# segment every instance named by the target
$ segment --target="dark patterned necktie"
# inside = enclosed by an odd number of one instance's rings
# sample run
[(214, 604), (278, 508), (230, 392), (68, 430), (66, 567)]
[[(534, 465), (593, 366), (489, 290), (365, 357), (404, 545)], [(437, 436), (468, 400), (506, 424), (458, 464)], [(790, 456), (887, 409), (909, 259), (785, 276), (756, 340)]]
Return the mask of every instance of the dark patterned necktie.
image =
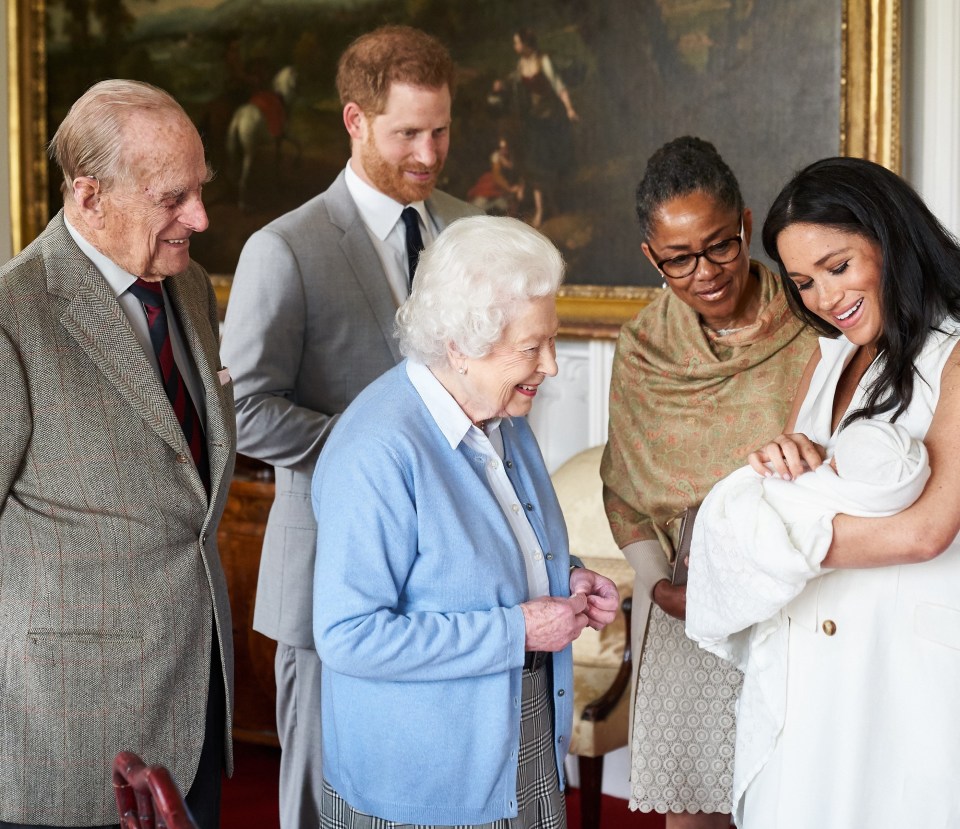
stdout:
[(198, 414), (174, 358), (161, 282), (148, 282), (138, 278), (129, 290), (143, 305), (147, 319), (150, 338), (159, 366), (165, 391), (180, 425), (198, 470), (208, 492), (210, 488), (206, 441)]
[(405, 226), (405, 236), (410, 284), (412, 284), (420, 253), (424, 247), (419, 225), (419, 214), (415, 208), (408, 206), (401, 212), (401, 217)]

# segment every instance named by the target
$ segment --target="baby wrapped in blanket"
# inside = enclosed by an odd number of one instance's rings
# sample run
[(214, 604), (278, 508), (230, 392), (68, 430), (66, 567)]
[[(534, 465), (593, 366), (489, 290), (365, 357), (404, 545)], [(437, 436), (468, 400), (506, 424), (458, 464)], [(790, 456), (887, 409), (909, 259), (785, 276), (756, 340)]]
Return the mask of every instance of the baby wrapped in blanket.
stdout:
[(907, 508), (919, 497), (930, 474), (926, 448), (901, 426), (878, 420), (858, 420), (842, 430), (836, 439), (831, 460), (789, 482), (776, 476), (762, 477), (746, 465), (714, 485), (700, 509), (693, 532), (688, 575), (686, 633), (703, 648), (733, 662), (746, 673), (738, 708), (734, 798), (737, 803), (746, 785), (769, 756), (784, 722), (787, 657), (787, 607), (812, 579), (828, 571), (820, 567), (832, 540), (832, 520), (837, 513), (866, 517), (885, 517)]

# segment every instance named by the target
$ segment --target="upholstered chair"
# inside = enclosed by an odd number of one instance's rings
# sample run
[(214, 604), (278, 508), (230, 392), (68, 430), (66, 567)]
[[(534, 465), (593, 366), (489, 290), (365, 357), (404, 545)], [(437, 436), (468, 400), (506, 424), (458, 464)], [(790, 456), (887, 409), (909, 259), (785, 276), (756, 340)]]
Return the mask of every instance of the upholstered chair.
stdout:
[(604, 755), (628, 744), (630, 702), (629, 695), (631, 668), (629, 648), (630, 636), (629, 608), (634, 576), (633, 570), (613, 540), (604, 512), (599, 469), (603, 446), (581, 451), (560, 467), (552, 476), (568, 529), (571, 553), (580, 557), (586, 566), (609, 577), (617, 584), (623, 603), (616, 620), (600, 632), (587, 628), (573, 645), (574, 675), (574, 727), (570, 753), (577, 756), (581, 790), (580, 797), (583, 829), (597, 829), (600, 821), (601, 787)]

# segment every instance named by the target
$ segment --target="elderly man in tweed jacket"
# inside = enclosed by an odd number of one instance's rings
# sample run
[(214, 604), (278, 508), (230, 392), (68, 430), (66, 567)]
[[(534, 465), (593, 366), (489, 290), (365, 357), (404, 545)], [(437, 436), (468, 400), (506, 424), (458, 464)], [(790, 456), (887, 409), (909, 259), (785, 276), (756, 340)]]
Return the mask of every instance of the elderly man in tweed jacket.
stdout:
[(0, 827), (116, 825), (117, 817), (110, 776), (114, 754), (129, 749), (170, 768), (202, 828), (218, 827), (221, 770), (231, 764), (232, 641), (228, 596), (215, 538), (234, 464), (235, 424), (230, 374), (219, 364), (215, 297), (205, 272), (189, 259), (189, 237), (207, 226), (200, 190), (209, 177), (199, 136), (181, 108), (168, 94), (144, 84), (114, 80), (95, 85), (76, 102), (52, 141), (51, 151), (64, 173), (64, 207), (35, 242), (0, 270), (0, 662)]

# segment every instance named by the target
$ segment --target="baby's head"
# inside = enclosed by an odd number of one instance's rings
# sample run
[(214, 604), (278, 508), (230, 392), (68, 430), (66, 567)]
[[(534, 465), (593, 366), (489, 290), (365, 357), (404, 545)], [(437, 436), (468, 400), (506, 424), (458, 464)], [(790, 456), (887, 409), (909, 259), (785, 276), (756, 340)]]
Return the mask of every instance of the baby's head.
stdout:
[(876, 420), (860, 419), (843, 429), (837, 439), (831, 464), (840, 477), (847, 480), (880, 485), (894, 484), (905, 479), (912, 474), (923, 460), (920, 441), (913, 440), (906, 429), (898, 424)]

